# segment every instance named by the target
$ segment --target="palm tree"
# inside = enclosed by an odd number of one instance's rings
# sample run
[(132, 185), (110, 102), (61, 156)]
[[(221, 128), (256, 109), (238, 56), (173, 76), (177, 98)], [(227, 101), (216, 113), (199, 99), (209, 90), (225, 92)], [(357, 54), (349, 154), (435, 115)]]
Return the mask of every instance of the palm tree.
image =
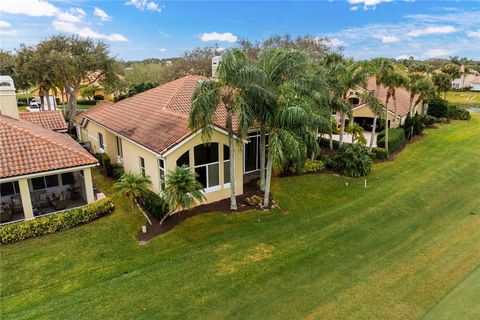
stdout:
[(405, 88), (408, 84), (408, 79), (406, 75), (401, 71), (400, 70), (396, 70), (391, 74), (392, 79), (391, 88), (390, 88), (393, 101), (394, 105), (394, 121), (395, 127), (398, 123), (398, 115), (397, 104), (396, 93), (396, 89), (401, 87)]
[(173, 171), (169, 171), (166, 176), (165, 184), (165, 188), (163, 191), (163, 195), (169, 206), (169, 213), (164, 216), (160, 222), (160, 226), (164, 221), (165, 219), (179, 210), (192, 208), (195, 202), (202, 202), (206, 199), (202, 191), (203, 187), (201, 183), (196, 180), (197, 174), (189, 167), (185, 165), (177, 167)]
[(348, 126), (346, 132), (352, 135), (352, 143), (356, 143), (354, 142), (356, 141), (364, 145), (368, 142), (367, 141), (363, 133), (364, 133), (364, 129), (359, 124), (353, 123)]
[(308, 102), (296, 91), (294, 86), (290, 83), (286, 83), (277, 88), (277, 104), (269, 124), (270, 132), (264, 198), (264, 206), (268, 207), (269, 201), (272, 171), (281, 171), (289, 161), (299, 163), (306, 160), (307, 154), (307, 150), (314, 150), (318, 148), (317, 139), (309, 129), (309, 118), (310, 118)]
[[(258, 82), (254, 75), (248, 67), (250, 64), (248, 58), (244, 52), (236, 49), (226, 51), (223, 57), (217, 72), (218, 80), (208, 80), (201, 82), (195, 91), (192, 100), (192, 106), (189, 117), (189, 127), (193, 130), (201, 130), (203, 137), (207, 140), (211, 138), (212, 127), (214, 124), (215, 113), (221, 108), (226, 109), (226, 127), (229, 139), (230, 159), (230, 203), (231, 210), (236, 210), (237, 206), (235, 190), (235, 133), (233, 125), (233, 115), (241, 116), (240, 126), (245, 126), (250, 123), (247, 104), (242, 94), (244, 89), (251, 83)], [(246, 128), (238, 131), (245, 132)]]
[(128, 172), (123, 174), (117, 182), (113, 186), (115, 192), (113, 196), (119, 198), (126, 197), (130, 200), (133, 212), (134, 204), (138, 198), (149, 191), (149, 187), (151, 183), (150, 179), (140, 174)]

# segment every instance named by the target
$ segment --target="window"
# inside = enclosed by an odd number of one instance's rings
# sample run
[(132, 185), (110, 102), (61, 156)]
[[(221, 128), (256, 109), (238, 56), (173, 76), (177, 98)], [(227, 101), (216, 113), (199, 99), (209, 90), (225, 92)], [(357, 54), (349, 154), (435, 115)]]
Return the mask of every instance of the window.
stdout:
[(3, 196), (7, 196), (16, 194), (20, 193), (20, 191), (19, 186), (17, 181), (12, 182), (4, 183), (0, 184), (0, 195)]
[(159, 169), (160, 185), (160, 189), (163, 190), (164, 190), (165, 186), (165, 163), (163, 159), (159, 159)]
[(207, 189), (219, 186), (219, 164), (218, 143), (212, 143), (206, 144), (199, 145), (194, 148), (195, 162), (195, 171), (198, 175), (197, 180)]
[(229, 146), (223, 145), (224, 163), (224, 184), (226, 184), (230, 183), (230, 151)]
[(176, 163), (177, 166), (180, 167), (183, 165), (190, 166), (189, 155), (189, 151), (187, 151), (180, 157), (178, 159)]
[(103, 150), (104, 148), (104, 141), (103, 134), (99, 132), (98, 134), (99, 148)]
[(74, 174), (71, 172), (67, 172), (69, 173), (63, 173), (62, 176), (62, 185), (74, 185)]
[(116, 138), (117, 154), (119, 157), (123, 157), (123, 149), (122, 142), (121, 138), (117, 136)]
[(39, 190), (58, 186), (59, 185), (58, 176), (56, 175), (49, 175), (51, 176), (47, 176), (35, 178), (31, 179), (32, 185), (33, 190)]
[[(248, 139), (249, 143), (245, 144), (244, 151), (244, 173), (260, 170), (260, 132), (253, 132), (248, 135)], [(265, 141), (267, 150), (268, 145), (269, 137), (267, 133)]]
[(140, 171), (143, 176), (145, 176), (145, 161), (143, 157), (139, 157), (140, 167)]

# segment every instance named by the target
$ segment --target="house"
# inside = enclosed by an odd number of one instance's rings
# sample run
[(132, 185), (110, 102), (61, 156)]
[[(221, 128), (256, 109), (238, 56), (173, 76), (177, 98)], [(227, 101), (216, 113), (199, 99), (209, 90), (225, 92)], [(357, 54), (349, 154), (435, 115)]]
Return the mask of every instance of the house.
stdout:
[[(377, 90), (375, 77), (367, 78), (366, 87), (358, 86), (347, 93), (347, 97), (352, 107), (353, 122), (359, 124), (367, 131), (372, 131), (374, 115), (367, 103), (362, 102), (361, 95), (362, 93), (369, 92), (375, 96), (384, 104), (386, 100), (388, 89), (382, 85), (379, 88), (378, 93)], [(397, 121), (395, 126), (395, 111), (393, 99), (390, 97), (388, 105), (388, 119), (389, 127), (399, 126), (404, 122), (406, 117), (410, 111), (410, 92), (403, 88), (396, 88), (397, 112)], [(422, 101), (420, 101), (417, 105), (413, 106), (411, 112), (412, 116), (416, 113), (421, 114), (426, 114), (427, 104)], [(383, 127), (385, 122), (377, 120), (377, 132)], [(414, 95), (414, 101), (417, 101), (418, 95)]]
[[(201, 76), (186, 76), (114, 103), (104, 103), (82, 113), (75, 118), (77, 133), (80, 141), (91, 143), (94, 152), (107, 153), (113, 163), (122, 164), (125, 170), (149, 176), (152, 182), (151, 190), (158, 193), (162, 191), (165, 185), (165, 174), (177, 166), (186, 165), (194, 169), (198, 176), (198, 180), (204, 187), (204, 193), (208, 203), (230, 197), (230, 166), (228, 136), (225, 126), (226, 120), (226, 110), (222, 108), (216, 113), (211, 139), (207, 141), (203, 139), (200, 131), (193, 131), (188, 128), (188, 121), (193, 93), (198, 83), (207, 79)], [(240, 196), (243, 192), (243, 183), (259, 172), (259, 134), (255, 131), (251, 131), (246, 142), (238, 138), (235, 147), (235, 168), (236, 194)]]
[(470, 83), (471, 87), (471, 91), (480, 91), (480, 76), (478, 76)]
[(63, 113), (59, 110), (53, 111), (31, 112), (19, 112), (20, 119), (28, 121), (33, 123), (41, 127), (52, 130), (57, 132), (66, 133), (68, 128), (68, 125), (64, 117)]
[[(465, 66), (461, 64), (460, 69), (460, 77), (453, 80), (452, 81), (451, 85), (452, 89), (460, 89), (472, 87), (474, 86), (474, 82), (477, 77), (480, 76), (480, 74), (478, 71), (471, 69), (466, 72), (465, 71)], [(474, 91), (473, 88), (472, 91)]]
[[(6, 223), (32, 219), (36, 217), (57, 212), (66, 209), (81, 206), (95, 201), (91, 172), (91, 168), (98, 166), (98, 161), (69, 136), (55, 130), (62, 131), (63, 127), (57, 114), (51, 114), (44, 118), (38, 116), (39, 112), (30, 118), (24, 114), (18, 112), (15, 89), (13, 81), (10, 77), (3, 77), (0, 87), (0, 223)], [(52, 120), (57, 119), (58, 123)]]

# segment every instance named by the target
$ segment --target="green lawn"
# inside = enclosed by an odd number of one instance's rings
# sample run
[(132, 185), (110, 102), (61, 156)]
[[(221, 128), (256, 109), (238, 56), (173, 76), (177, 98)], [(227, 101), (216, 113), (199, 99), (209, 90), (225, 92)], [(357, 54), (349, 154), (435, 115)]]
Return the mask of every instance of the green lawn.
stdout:
[(453, 91), (449, 91), (451, 92), (447, 92), (447, 100), (453, 104), (457, 105), (457, 106), (466, 108), (471, 107), (476, 107), (480, 108), (480, 92), (473, 92), (471, 91), (467, 92)]
[[(116, 210), (112, 215), (78, 228), (0, 248), (1, 319), (186, 319), (420, 319), (478, 319), (480, 248), (480, 116), (475, 114), (470, 122), (454, 122), (426, 132), (425, 137), (409, 146), (397, 156), (396, 161), (376, 165), (365, 189), (363, 179), (353, 179), (327, 174), (275, 179), (272, 191), (282, 210), (270, 213), (252, 212), (229, 215), (214, 213), (194, 217), (167, 233), (142, 246), (135, 241), (135, 234), (142, 224), (141, 215), (132, 212), (124, 199), (116, 201)], [(96, 179), (103, 190), (108, 192), (112, 184), (96, 175)]]

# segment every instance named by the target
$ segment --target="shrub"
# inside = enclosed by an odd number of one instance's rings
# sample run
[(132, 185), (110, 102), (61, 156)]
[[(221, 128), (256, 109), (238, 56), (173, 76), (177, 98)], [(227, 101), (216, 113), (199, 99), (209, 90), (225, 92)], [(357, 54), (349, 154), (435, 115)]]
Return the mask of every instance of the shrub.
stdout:
[[(391, 153), (395, 152), (399, 150), (405, 145), (406, 141), (405, 133), (403, 128), (390, 128), (389, 131), (389, 152)], [(385, 148), (385, 131), (381, 131), (378, 136), (377, 139), (377, 147), (384, 148)]]
[(85, 100), (79, 99), (81, 100), (77, 100), (77, 104), (82, 105), (96, 105), (97, 101), (95, 100)]
[(113, 165), (112, 165), (109, 157), (107, 153), (96, 153), (94, 156), (96, 157), (102, 167), (105, 168), (105, 172), (108, 177), (114, 177), (114, 171), (116, 167)]
[(20, 241), (27, 238), (40, 236), (68, 229), (81, 224), (86, 223), (108, 214), (113, 210), (113, 204), (109, 198), (105, 198), (94, 203), (86, 205), (86, 206), (38, 218), (32, 220), (15, 223), (0, 226), (0, 242), (4, 244)]
[(423, 117), (417, 114), (413, 117), (407, 115), (406, 119), (403, 126), (404, 131), (406, 139), (411, 139), (413, 133), (413, 136), (421, 134), (425, 128), (425, 125), (423, 121)]
[(117, 180), (121, 178), (125, 172), (123, 166), (116, 164), (118, 165), (112, 165), (113, 171), (112, 177)]
[(160, 221), (164, 216), (164, 215), (168, 213), (169, 208), (167, 203), (162, 197), (155, 193), (151, 191), (145, 193), (138, 199), (141, 206), (149, 212), (153, 216)]
[(308, 160), (305, 162), (305, 166), (304, 169), (306, 173), (311, 173), (318, 172), (322, 171), (325, 167), (325, 165), (322, 161), (318, 160)]
[(372, 149), (373, 159), (382, 160), (387, 160), (389, 156), (389, 154), (385, 148), (374, 148)]
[(427, 114), (433, 116), (437, 118), (440, 118), (447, 117), (448, 107), (448, 102), (445, 100), (439, 97), (435, 97), (428, 102), (428, 105)]
[[(329, 138), (320, 138), (318, 142), (320, 147), (327, 148), (329, 148), (330, 144), (330, 142)], [(335, 140), (333, 140), (333, 149), (336, 150), (337, 150), (339, 146), (339, 142)]]
[(425, 126), (432, 126), (437, 122), (437, 118), (434, 117), (427, 114), (422, 117), (422, 122), (423, 122)]
[(449, 119), (458, 120), (470, 120), (471, 118), (470, 112), (467, 111), (467, 110), (459, 108), (454, 105), (449, 105), (448, 108), (447, 116)]
[(95, 95), (94, 94), (93, 99), (97, 101), (102, 100), (104, 100), (105, 99), (103, 95)]
[(370, 153), (367, 148), (362, 145), (358, 144), (344, 144), (339, 147), (338, 151), (335, 156), (335, 169), (345, 175), (352, 177), (358, 177), (367, 175), (371, 172), (372, 168), (372, 157)]

